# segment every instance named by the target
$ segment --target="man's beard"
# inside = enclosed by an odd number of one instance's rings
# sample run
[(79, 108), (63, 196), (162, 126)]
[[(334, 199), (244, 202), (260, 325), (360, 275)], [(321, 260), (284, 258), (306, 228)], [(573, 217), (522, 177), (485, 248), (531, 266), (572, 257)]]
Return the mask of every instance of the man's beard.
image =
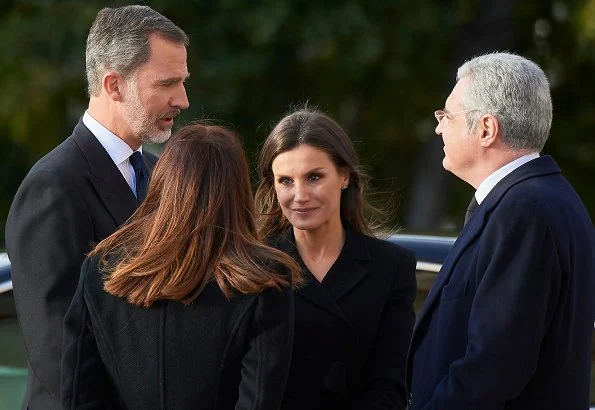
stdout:
[[(131, 82), (129, 86), (127, 95), (128, 99), (126, 108), (123, 113), (124, 120), (127, 122), (142, 144), (149, 143), (153, 143), (158, 144), (166, 142), (171, 137), (171, 128), (165, 130), (157, 126), (157, 119), (152, 119), (150, 115), (142, 104), (139, 97), (138, 88), (135, 82)], [(180, 110), (176, 110), (163, 116), (160, 118), (175, 117), (178, 115)]]

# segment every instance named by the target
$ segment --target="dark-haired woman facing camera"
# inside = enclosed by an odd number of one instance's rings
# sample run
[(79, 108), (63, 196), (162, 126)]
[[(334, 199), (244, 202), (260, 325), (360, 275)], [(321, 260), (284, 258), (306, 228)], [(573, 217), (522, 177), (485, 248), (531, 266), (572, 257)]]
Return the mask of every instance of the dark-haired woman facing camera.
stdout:
[(260, 183), (256, 195), (257, 208), (260, 213), (259, 230), (274, 246), (292, 256), (300, 265), (306, 284), (294, 294), (295, 325), (292, 361), (282, 409), (404, 409), (406, 405), (405, 378), (407, 353), (415, 317), (413, 302), (416, 294), (415, 257), (410, 251), (372, 236), (370, 225), (364, 216), (363, 178), (354, 148), (348, 136), (334, 120), (319, 111), (303, 108), (284, 117), (268, 136), (261, 150), (259, 162)]
[(290, 363), (293, 326), (292, 275), (300, 279), (298, 268), (289, 256), (258, 241), (247, 162), (243, 148), (233, 133), (222, 127), (194, 124), (181, 129), (170, 139), (152, 174), (146, 199), (124, 226), (97, 245), (83, 265), (79, 285), (64, 322), (64, 350), (62, 364), (62, 403), (66, 409), (277, 409), (280, 405)]

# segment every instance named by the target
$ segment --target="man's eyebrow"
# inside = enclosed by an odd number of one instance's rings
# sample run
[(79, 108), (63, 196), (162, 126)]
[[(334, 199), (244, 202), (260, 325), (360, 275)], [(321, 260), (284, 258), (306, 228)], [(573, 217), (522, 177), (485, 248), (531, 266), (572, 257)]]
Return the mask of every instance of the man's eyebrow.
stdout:
[(190, 78), (190, 73), (189, 73), (183, 78), (178, 77), (174, 77), (158, 80), (157, 79), (156, 84), (161, 85), (166, 85), (175, 83), (181, 81), (185, 82), (186, 81)]

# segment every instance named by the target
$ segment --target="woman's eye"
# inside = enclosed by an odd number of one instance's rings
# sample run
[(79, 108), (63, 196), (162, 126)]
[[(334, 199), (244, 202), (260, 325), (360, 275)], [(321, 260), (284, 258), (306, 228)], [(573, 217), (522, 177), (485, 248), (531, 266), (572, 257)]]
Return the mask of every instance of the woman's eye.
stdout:
[(291, 184), (291, 179), (289, 178), (280, 178), (278, 181), (279, 184), (283, 185), (287, 185)]
[(317, 174), (312, 174), (308, 176), (308, 181), (316, 181), (320, 179), (321, 177), (321, 175)]

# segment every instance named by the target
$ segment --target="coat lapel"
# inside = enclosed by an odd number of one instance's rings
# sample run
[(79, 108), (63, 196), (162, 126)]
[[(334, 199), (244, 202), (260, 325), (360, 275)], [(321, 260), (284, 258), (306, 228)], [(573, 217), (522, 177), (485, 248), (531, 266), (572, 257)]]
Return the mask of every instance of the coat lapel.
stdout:
[[(301, 268), (306, 274), (306, 284), (295, 292), (297, 296), (303, 298), (334, 315), (344, 322), (352, 329), (352, 325), (337, 303), (338, 299), (346, 293), (362, 279), (367, 273), (364, 268), (356, 266), (349, 266), (341, 260), (345, 259), (341, 256), (349, 254), (345, 245), (339, 257), (325, 278), (325, 286), (318, 282), (316, 278), (310, 274), (307, 268), (300, 257), (296, 247), (292, 229), (289, 229), (275, 241), (274, 246), (293, 257), (297, 261)], [(326, 281), (332, 273), (332, 283), (327, 283)]]
[(322, 308), (331, 313), (350, 326), (351, 328), (351, 324), (343, 312), (329, 294), (313, 276), (309, 274), (308, 280), (305, 286), (297, 291), (298, 297), (301, 297)]
[(447, 256), (428, 295), (420, 312), (417, 324), (421, 322), (434, 303), (442, 288), (448, 281), (458, 260), (463, 252), (475, 239), (481, 232), (483, 228), (483, 223), (485, 216), (485, 208), (480, 205), (475, 211), (473, 217), (464, 228), (454, 244), (451, 250)]
[(356, 286), (368, 275), (368, 270), (359, 262), (371, 260), (365, 236), (347, 228), (346, 231), (346, 240), (343, 248), (339, 256), (325, 277), (323, 282), (334, 299), (338, 300)]
[(136, 199), (129, 186), (117, 167), (103, 147), (97, 139), (80, 120), (74, 130), (73, 135), (75, 142), (82, 152), (89, 166), (89, 178), (97, 194), (112, 217), (117, 226), (123, 224), (132, 214), (136, 210), (137, 204)]
[(448, 281), (460, 256), (467, 247), (480, 235), (484, 228), (488, 217), (491, 212), (499, 203), (507, 191), (516, 184), (531, 178), (562, 172), (551, 156), (542, 156), (527, 163), (516, 169), (500, 181), (493, 189), (474, 213), (473, 217), (469, 221), (463, 229), (444, 262), (442, 267), (420, 313), (416, 326), (421, 323), (427, 313), (435, 302), (443, 287)]

